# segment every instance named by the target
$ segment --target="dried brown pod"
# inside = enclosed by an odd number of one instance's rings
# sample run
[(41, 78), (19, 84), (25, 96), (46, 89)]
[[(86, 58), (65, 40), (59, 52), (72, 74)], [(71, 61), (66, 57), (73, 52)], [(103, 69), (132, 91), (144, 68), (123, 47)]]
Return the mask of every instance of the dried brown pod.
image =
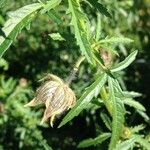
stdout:
[(104, 62), (105, 66), (109, 68), (112, 64), (113, 55), (110, 53), (104, 48), (100, 48), (99, 51), (100, 55), (101, 55)]
[(24, 106), (33, 106), (44, 103), (46, 107), (41, 123), (42, 125), (49, 117), (50, 119), (50, 123), (52, 127), (55, 116), (60, 114), (67, 110), (75, 105), (76, 99), (74, 92), (69, 88), (68, 84), (64, 83), (64, 81), (55, 75), (51, 74), (48, 75), (42, 79), (43, 83), (37, 90), (36, 93), (35, 98), (32, 100), (27, 104)]

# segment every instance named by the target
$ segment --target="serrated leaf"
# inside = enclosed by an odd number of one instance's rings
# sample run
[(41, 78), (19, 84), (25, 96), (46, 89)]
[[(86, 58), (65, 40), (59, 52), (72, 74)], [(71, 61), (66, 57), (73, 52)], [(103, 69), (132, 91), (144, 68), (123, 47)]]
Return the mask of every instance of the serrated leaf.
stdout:
[(12, 43), (13, 41), (21, 30), (27, 25), (28, 25), (28, 24), (34, 16), (34, 13), (42, 7), (42, 5), (38, 3), (33, 3), (35, 4), (28, 5), (21, 8), (17, 10), (12, 13), (11, 14), (11, 18), (5, 23), (3, 28), (2, 29), (2, 30), (5, 35), (5, 36), (0, 35), (0, 58), (3, 54), (9, 47)]
[(98, 0), (87, 0), (91, 5), (99, 11), (99, 12), (107, 17), (111, 17), (111, 15), (108, 11), (107, 8), (100, 3), (99, 2)]
[(130, 98), (125, 98), (127, 99), (124, 99), (123, 103), (130, 106), (135, 108), (136, 109), (140, 110), (141, 111), (146, 111), (145, 107), (143, 105), (136, 101)]
[(44, 149), (45, 150), (53, 150), (47, 143), (45, 140), (41, 140), (43, 141), (40, 141)]
[(144, 112), (139, 110), (137, 110), (137, 114), (138, 112), (140, 116), (141, 115), (144, 119), (146, 122), (150, 123), (150, 119), (148, 115)]
[(0, 8), (4, 7), (7, 3), (6, 0), (0, 0)]
[(58, 13), (54, 10), (51, 10), (47, 12), (48, 15), (51, 19), (52, 20), (58, 24), (61, 24), (62, 22), (62, 20)]
[(104, 43), (107, 44), (105, 43), (112, 44), (120, 44), (120, 43), (124, 44), (128, 44), (132, 42), (133, 42), (133, 40), (128, 38), (122, 37), (113, 37), (109, 38), (105, 38), (105, 39), (99, 41), (100, 44)]
[(95, 37), (96, 41), (99, 41), (101, 33), (102, 28), (101, 21), (101, 17), (99, 13), (97, 13), (97, 19), (96, 32), (96, 36)]
[(131, 128), (132, 133), (138, 133), (139, 131), (144, 129), (145, 127), (142, 123), (141, 125), (135, 126)]
[[(117, 79), (113, 80), (112, 80), (114, 88), (115, 94), (117, 94), (123, 96), (123, 92), (121, 87)], [(120, 98), (122, 98), (121, 96)]]
[(108, 53), (113, 54), (119, 56), (119, 53), (114, 49), (106, 44), (101, 44), (101, 46), (105, 48), (108, 52)]
[(117, 145), (115, 149), (113, 150), (128, 150), (133, 147), (136, 141), (136, 137), (132, 137), (128, 140), (126, 140), (118, 144)]
[(62, 0), (49, 0), (51, 1), (47, 1), (45, 5), (44, 5), (42, 10), (41, 13), (45, 13), (52, 9), (61, 3)]
[(100, 115), (103, 121), (108, 129), (111, 130), (111, 121), (107, 114), (103, 113), (100, 114)]
[(139, 135), (134, 135), (135, 139), (136, 137), (136, 142), (137, 142), (142, 146), (145, 148), (147, 149), (145, 150), (150, 150), (150, 142), (147, 142), (149, 141), (143, 138)]
[(97, 137), (93, 139), (91, 138), (81, 141), (77, 147), (80, 148), (85, 148), (91, 146), (96, 146), (96, 145), (101, 143), (110, 137), (112, 135), (109, 133), (104, 133), (102, 134)]
[(120, 136), (122, 132), (124, 120), (124, 116), (125, 112), (124, 106), (121, 100), (115, 97), (114, 87), (114, 83), (116, 82), (113, 81), (114, 79), (110, 77), (108, 78), (109, 90), (111, 91), (109, 91), (111, 102), (112, 100), (112, 120), (113, 118), (112, 123), (112, 135), (111, 140), (109, 146), (109, 150), (111, 150), (115, 148), (118, 142)]
[(65, 39), (59, 34), (61, 33), (52, 33), (48, 35), (54, 40), (64, 41)]
[(95, 98), (99, 93), (101, 88), (102, 88), (106, 81), (107, 77), (107, 75), (106, 74), (102, 74), (102, 75), (98, 77), (94, 83), (87, 88), (81, 97), (77, 102), (75, 106), (75, 107), (72, 108), (69, 112), (64, 118), (60, 124), (59, 127), (63, 126), (64, 125), (71, 120), (76, 116), (78, 116), (81, 111), (86, 108), (86, 106), (90, 103), (94, 96)]
[(128, 98), (133, 98), (142, 96), (142, 94), (137, 92), (131, 91), (123, 91), (123, 95)]
[(129, 66), (135, 59), (138, 52), (139, 51), (134, 51), (126, 58), (125, 59), (125, 60), (119, 63), (113, 67), (112, 66), (111, 72), (117, 72), (122, 70)]
[(78, 44), (83, 55), (85, 55), (86, 59), (92, 64), (94, 63), (92, 50), (91, 45), (88, 39), (88, 32), (90, 31), (86, 30), (89, 28), (87, 27), (88, 21), (85, 15), (81, 10), (81, 9), (80, 5), (79, 0), (68, 0), (69, 6), (69, 12), (71, 13), (72, 17), (71, 24), (73, 25), (76, 39), (77, 40), (77, 44)]
[(3, 68), (4, 70), (8, 70), (9, 66), (8, 62), (4, 59), (2, 57), (0, 60), (0, 68)]

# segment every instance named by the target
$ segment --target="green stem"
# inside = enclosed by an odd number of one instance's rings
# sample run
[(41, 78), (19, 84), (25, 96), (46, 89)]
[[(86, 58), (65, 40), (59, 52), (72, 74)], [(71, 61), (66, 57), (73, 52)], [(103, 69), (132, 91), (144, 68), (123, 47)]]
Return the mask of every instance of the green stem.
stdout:
[(74, 67), (74, 68), (78, 69), (81, 63), (85, 60), (85, 56), (81, 56), (77, 61)]
[(112, 106), (110, 100), (108, 99), (108, 95), (105, 88), (106, 87), (102, 87), (101, 91), (100, 92), (101, 97), (104, 102), (105, 105), (110, 115), (112, 116)]
[(70, 84), (74, 78), (78, 70), (81, 63), (85, 60), (85, 56), (81, 56), (77, 61), (74, 66), (74, 67), (66, 81), (67, 81), (67, 84)]

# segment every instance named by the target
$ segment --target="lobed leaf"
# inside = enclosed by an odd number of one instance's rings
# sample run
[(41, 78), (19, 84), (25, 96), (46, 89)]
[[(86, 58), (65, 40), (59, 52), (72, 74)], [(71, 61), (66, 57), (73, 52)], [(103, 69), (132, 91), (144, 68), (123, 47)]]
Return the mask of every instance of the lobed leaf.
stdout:
[(77, 102), (75, 106), (75, 107), (72, 108), (69, 112), (64, 118), (60, 124), (59, 127), (63, 126), (64, 125), (71, 120), (76, 116), (78, 116), (81, 111), (85, 108), (86, 108), (93, 98), (95, 95), (95, 97), (99, 94), (100, 90), (103, 86), (105, 84), (107, 77), (107, 75), (106, 74), (102, 74), (102, 75), (98, 77), (94, 83), (87, 88), (81, 97)]
[(56, 22), (57, 24), (61, 24), (63, 22), (61, 18), (57, 12), (53, 9), (47, 12), (47, 13), (49, 17), (50, 17), (52, 21)]
[(111, 131), (111, 121), (107, 114), (106, 114), (102, 112), (100, 115), (100, 116), (104, 123), (107, 128)]
[(1, 31), (3, 34), (0, 35), (0, 57), (2, 57), (3, 53), (7, 50), (12, 43), (13, 41), (19, 33), (24, 27), (28, 26), (30, 22), (33, 18), (38, 10), (44, 7), (44, 11), (47, 11), (53, 8), (59, 4), (61, 0), (56, 0), (52, 1), (53, 0), (49, 1), (45, 5), (41, 3), (36, 3), (28, 5), (25, 6), (13, 12), (9, 13), (9, 15), (10, 19), (4, 24), (4, 26)]
[(111, 69), (111, 72), (117, 72), (122, 70), (129, 66), (135, 59), (138, 52), (137, 50), (135, 51), (134, 51), (126, 58), (125, 59), (125, 60), (119, 63)]
[(99, 11), (99, 12), (107, 17), (111, 17), (111, 15), (108, 11), (106, 7), (104, 7), (101, 3), (100, 4), (98, 0), (87, 0), (91, 5)]
[(131, 128), (132, 133), (138, 133), (139, 131), (144, 129), (146, 127), (142, 124), (140, 125), (138, 125)]
[(61, 33), (52, 33), (48, 35), (54, 40), (63, 41), (66, 40), (59, 34)]
[(85, 15), (81, 10), (81, 9), (80, 5), (79, 0), (68, 0), (69, 4), (69, 12), (70, 12), (72, 16), (72, 20), (71, 23), (74, 27), (75, 36), (77, 40), (77, 44), (78, 44), (83, 55), (85, 55), (85, 56), (90, 63), (93, 64), (93, 55), (91, 45), (88, 39), (88, 25), (87, 27), (88, 21)]
[(133, 98), (142, 96), (142, 94), (137, 92), (131, 91), (123, 91), (123, 95), (128, 98)]
[(111, 150), (115, 148), (118, 142), (120, 136), (122, 132), (124, 120), (124, 116), (125, 112), (124, 110), (124, 106), (121, 100), (115, 97), (114, 87), (114, 83), (116, 82), (113, 81), (114, 79), (110, 77), (109, 76), (108, 81), (110, 93), (110, 98), (112, 102), (112, 110), (113, 108), (112, 117), (112, 135), (111, 140), (109, 146), (109, 150)]
[(148, 115), (143, 111), (139, 110), (137, 110), (137, 114), (138, 112), (140, 116), (143, 117), (146, 122), (150, 123), (150, 119)]
[(133, 40), (128, 38), (122, 37), (113, 37), (109, 38), (105, 38), (105, 39), (99, 41), (100, 44), (104, 43), (107, 44), (105, 43), (112, 44), (120, 44), (120, 43), (124, 44), (128, 44), (132, 42), (133, 42)]
[(124, 99), (123, 103), (130, 106), (135, 108), (136, 109), (140, 110), (141, 111), (146, 111), (145, 107), (143, 105), (136, 101), (130, 98), (125, 98), (127, 99)]
[(150, 142), (147, 142), (149, 141), (143, 138), (139, 135), (134, 135), (135, 139), (136, 137), (136, 142), (138, 143), (145, 148), (147, 149), (145, 150), (150, 150)]
[(44, 5), (42, 10), (41, 13), (45, 13), (54, 8), (61, 3), (62, 0), (51, 0), (47, 1), (45, 5)]
[(102, 134), (97, 137), (93, 139), (91, 138), (81, 141), (77, 147), (80, 148), (87, 148), (85, 147), (93, 146), (94, 144), (94, 146), (101, 143), (110, 137), (112, 135), (109, 133), (104, 133)]
[(113, 150), (128, 150), (133, 147), (136, 141), (136, 137), (132, 136), (134, 137), (132, 137), (129, 139), (122, 142), (118, 144), (117, 145), (115, 149)]
[(4, 53), (9, 47), (12, 43), (13, 41), (21, 30), (27, 25), (28, 25), (31, 20), (34, 16), (35, 12), (41, 8), (42, 6), (42, 4), (38, 3), (33, 3), (35, 4), (28, 5), (21, 8), (17, 10), (10, 14), (10, 19), (5, 23), (3, 28), (2, 29), (4, 36), (2, 35), (0, 35), (0, 56), (1, 58)]

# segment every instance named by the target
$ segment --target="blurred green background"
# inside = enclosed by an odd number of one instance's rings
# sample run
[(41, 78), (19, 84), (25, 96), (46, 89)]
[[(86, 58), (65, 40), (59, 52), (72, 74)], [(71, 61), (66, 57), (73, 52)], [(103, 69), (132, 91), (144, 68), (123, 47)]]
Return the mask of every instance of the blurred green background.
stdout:
[[(0, 150), (35, 149), (49, 149), (49, 145), (55, 150), (75, 150), (78, 143), (85, 138), (94, 137), (101, 132), (106, 130), (105, 126), (100, 117), (100, 112), (106, 111), (104, 108), (84, 110), (81, 114), (72, 121), (58, 130), (57, 126), (65, 114), (61, 116), (56, 120), (54, 128), (51, 128), (48, 124), (42, 125), (44, 126), (39, 125), (44, 109), (43, 107), (29, 108), (24, 108), (23, 105), (33, 98), (35, 89), (39, 86), (37, 81), (43, 77), (47, 73), (52, 73), (64, 79), (68, 76), (75, 62), (80, 55), (79, 49), (76, 45), (76, 41), (69, 28), (70, 18), (65, 13), (67, 7), (63, 6), (58, 10), (63, 19), (63, 24), (56, 24), (50, 19), (48, 15), (38, 15), (30, 25), (30, 30), (24, 29), (18, 36), (12, 45), (0, 61)], [(101, 37), (122, 35), (130, 38), (134, 40), (134, 43), (129, 46), (125, 46), (121, 44), (115, 47), (120, 54), (121, 58), (126, 56), (134, 49), (138, 49), (139, 53), (136, 60), (125, 72), (121, 72), (122, 77), (120, 80), (123, 89), (133, 90), (142, 93), (142, 96), (137, 100), (140, 102), (146, 107), (148, 116), (150, 113), (150, 34), (150, 0), (105, 0), (101, 3), (106, 6), (112, 15), (111, 19), (101, 15)], [(85, 62), (81, 66), (75, 80), (74, 81), (71, 86), (74, 90), (78, 98), (84, 89), (91, 83), (94, 70)], [(38, 1), (34, 0), (0, 0), (0, 26), (1, 28), (8, 18), (8, 13), (17, 9), (23, 6)], [(134, 125), (141, 124), (146, 122), (147, 126), (144, 132), (149, 132), (150, 124), (140, 117), (135, 111), (130, 108), (126, 108), (132, 112), (127, 117), (128, 125)], [(87, 13), (93, 28), (94, 28), (96, 20), (96, 11), (88, 6), (86, 3), (82, 2), (83, 9)], [(48, 34), (57, 32), (58, 31), (64, 36), (70, 36), (69, 40), (65, 41), (55, 41), (50, 38)], [(89, 150), (97, 150), (101, 148), (106, 149), (102, 146), (90, 147)]]

